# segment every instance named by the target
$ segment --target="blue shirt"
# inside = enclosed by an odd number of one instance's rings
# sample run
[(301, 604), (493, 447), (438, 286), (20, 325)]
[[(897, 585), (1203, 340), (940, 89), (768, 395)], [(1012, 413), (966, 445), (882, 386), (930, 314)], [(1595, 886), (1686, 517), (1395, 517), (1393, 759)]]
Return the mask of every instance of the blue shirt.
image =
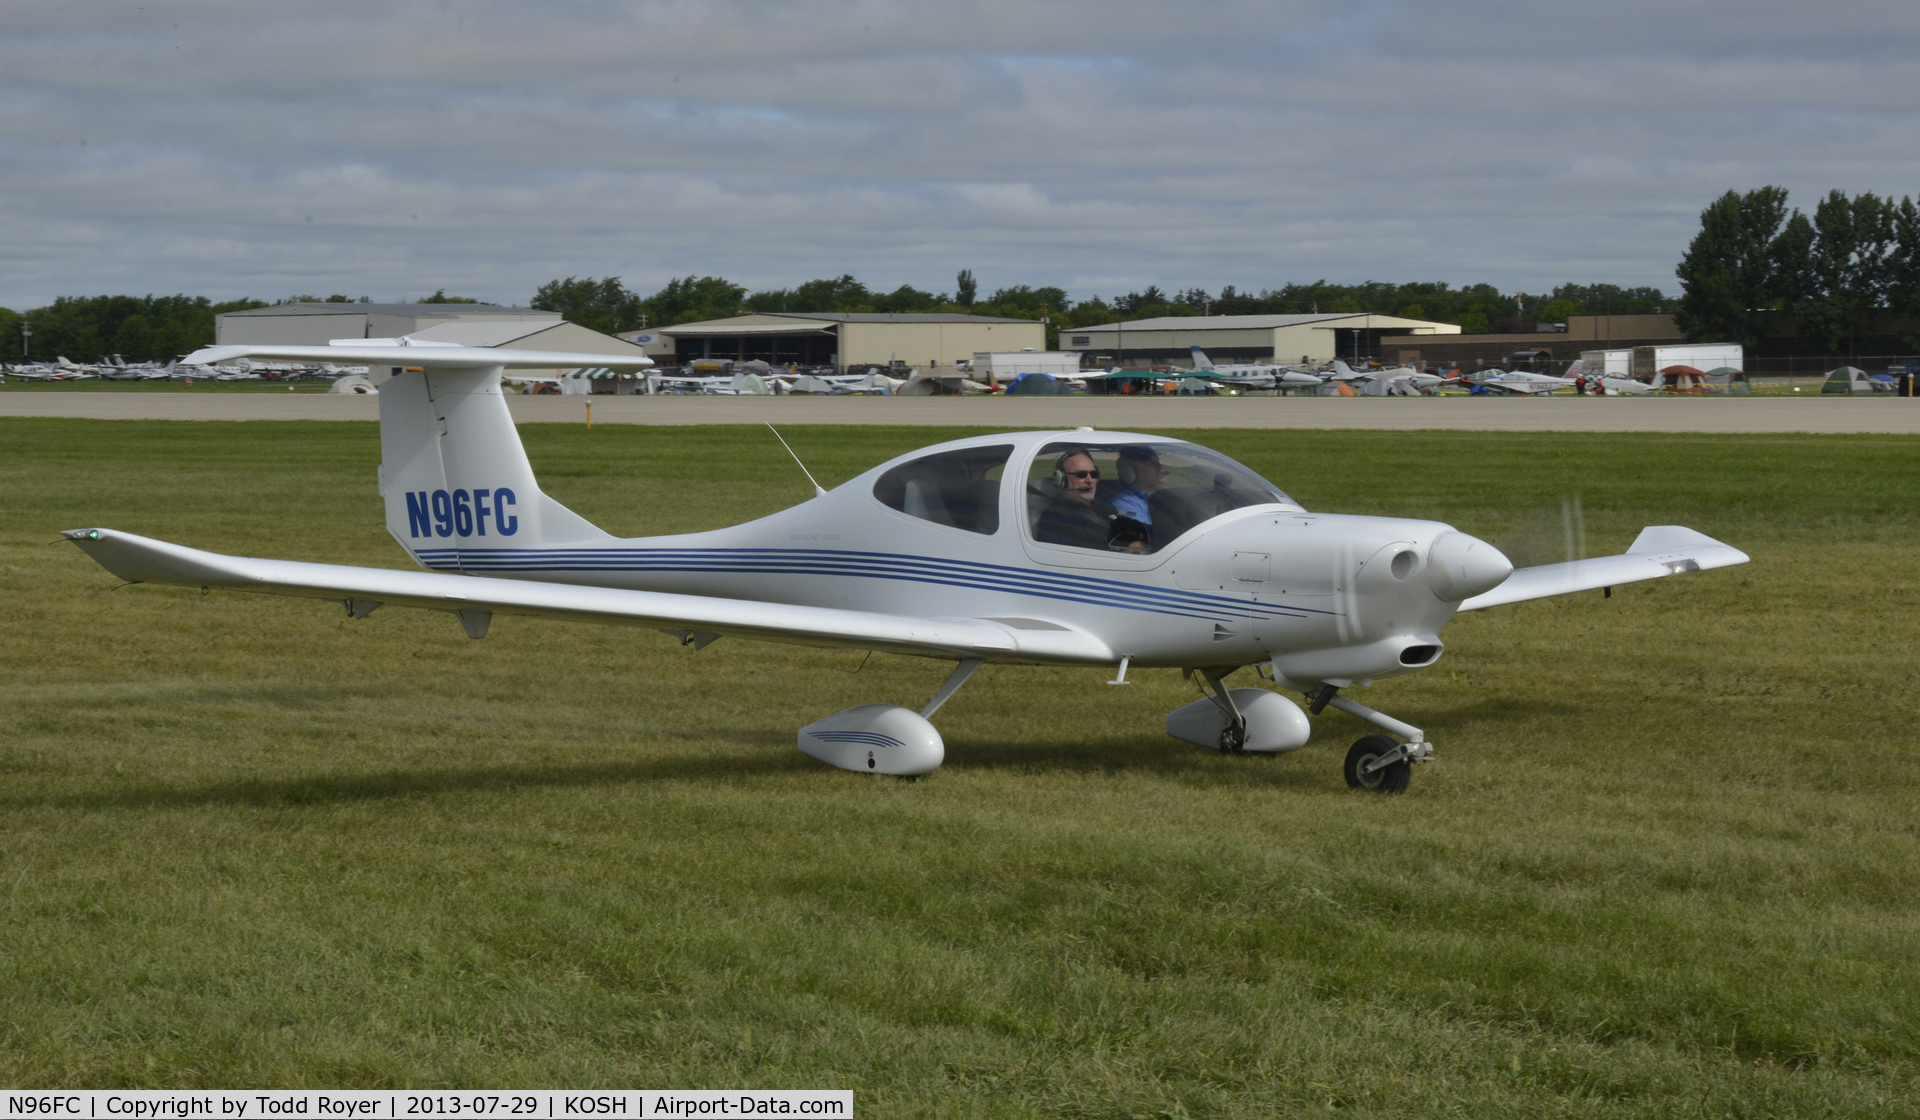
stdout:
[(1149, 496), (1146, 492), (1130, 487), (1121, 490), (1112, 497), (1111, 504), (1118, 513), (1145, 524), (1152, 523), (1148, 512)]

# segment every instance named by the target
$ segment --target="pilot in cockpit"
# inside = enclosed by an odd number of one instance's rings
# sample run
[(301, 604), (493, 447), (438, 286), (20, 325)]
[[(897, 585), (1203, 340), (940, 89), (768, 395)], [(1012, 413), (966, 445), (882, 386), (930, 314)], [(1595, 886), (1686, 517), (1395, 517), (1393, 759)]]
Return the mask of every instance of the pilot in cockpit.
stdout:
[(1042, 513), (1035, 528), (1035, 539), (1047, 543), (1099, 549), (1107, 548), (1112, 510), (1096, 498), (1100, 472), (1091, 455), (1084, 449), (1074, 448), (1062, 453), (1056, 462), (1054, 477), (1058, 492)]

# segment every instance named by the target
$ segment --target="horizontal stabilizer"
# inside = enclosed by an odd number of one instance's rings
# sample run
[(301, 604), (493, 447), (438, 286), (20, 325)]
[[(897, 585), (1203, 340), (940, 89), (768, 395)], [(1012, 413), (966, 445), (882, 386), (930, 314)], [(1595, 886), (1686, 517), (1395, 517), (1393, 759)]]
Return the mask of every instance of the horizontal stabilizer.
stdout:
[(504, 349), (427, 343), (399, 343), (393, 340), (371, 340), (347, 345), (313, 346), (217, 345), (200, 349), (180, 360), (186, 364), (217, 365), (245, 358), (278, 361), (410, 367), (428, 369), (525, 368), (648, 368), (655, 363), (644, 355), (631, 353), (621, 355)]
[(64, 535), (121, 580), (260, 592), (343, 601), (358, 618), (383, 603), (459, 613), (470, 631), (486, 632), (480, 619), (489, 612), (594, 621), (745, 637), (830, 648), (876, 649), (945, 658), (1100, 663), (1118, 660), (1106, 644), (1083, 632), (1063, 628), (1029, 631), (982, 619), (917, 617), (703, 596), (423, 572), (227, 556), (108, 529), (65, 530)]
[(1683, 526), (1652, 526), (1644, 528), (1625, 554), (1517, 569), (1495, 589), (1463, 601), (1460, 610), (1475, 610), (1514, 603), (1746, 563), (1750, 558), (1739, 550)]

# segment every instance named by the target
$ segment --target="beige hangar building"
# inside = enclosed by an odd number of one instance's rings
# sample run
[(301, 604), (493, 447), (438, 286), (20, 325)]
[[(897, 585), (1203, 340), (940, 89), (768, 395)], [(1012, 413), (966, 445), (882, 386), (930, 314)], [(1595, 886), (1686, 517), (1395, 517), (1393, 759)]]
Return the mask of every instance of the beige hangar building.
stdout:
[(671, 358), (655, 351), (656, 361), (686, 363), (708, 358), (755, 359), (778, 365), (855, 367), (868, 365), (885, 366), (895, 360), (917, 368), (949, 366), (983, 351), (1045, 350), (1045, 325), (1038, 321), (943, 313), (784, 313), (749, 314), (624, 334), (652, 334), (673, 345)]
[(1100, 364), (1189, 363), (1192, 346), (1200, 346), (1211, 360), (1219, 364), (1261, 362), (1316, 365), (1338, 358), (1353, 364), (1382, 358), (1381, 338), (1460, 333), (1458, 325), (1370, 313), (1325, 313), (1319, 314), (1162, 317), (1080, 328), (1061, 328), (1058, 348), (1082, 352)]

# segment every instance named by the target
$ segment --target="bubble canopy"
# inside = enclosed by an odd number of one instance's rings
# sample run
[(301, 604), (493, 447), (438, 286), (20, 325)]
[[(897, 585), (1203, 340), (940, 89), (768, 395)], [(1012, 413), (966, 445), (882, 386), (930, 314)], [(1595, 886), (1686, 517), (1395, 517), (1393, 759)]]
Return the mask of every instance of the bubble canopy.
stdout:
[(984, 442), (947, 447), (895, 464), (877, 478), (872, 493), (881, 504), (907, 516), (988, 537), (1001, 531), (1001, 497), (1010, 483), (1024, 507), (1027, 534), (1040, 543), (1138, 554), (1154, 552), (1198, 524), (1232, 510), (1260, 504), (1302, 508), (1283, 491), (1243, 465), (1213, 450), (1181, 440), (1090, 435), (1051, 438), (1036, 449), (1020, 482), (1013, 482), (1008, 469), (1019, 461), (1016, 443)]
[[(1211, 449), (1183, 441), (1159, 440), (1108, 441), (1061, 438), (1043, 445), (1032, 460), (1027, 479), (1028, 522), (1034, 538), (1042, 543), (1133, 552), (1154, 552), (1200, 523), (1237, 508), (1271, 504), (1300, 508), (1286, 493), (1245, 466)], [(1093, 528), (1100, 519), (1106, 522), (1104, 533)], [(1079, 525), (1081, 532), (1068, 531), (1066, 525)]]

